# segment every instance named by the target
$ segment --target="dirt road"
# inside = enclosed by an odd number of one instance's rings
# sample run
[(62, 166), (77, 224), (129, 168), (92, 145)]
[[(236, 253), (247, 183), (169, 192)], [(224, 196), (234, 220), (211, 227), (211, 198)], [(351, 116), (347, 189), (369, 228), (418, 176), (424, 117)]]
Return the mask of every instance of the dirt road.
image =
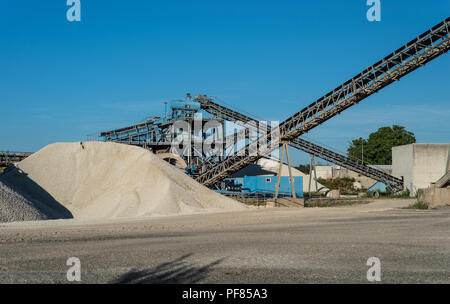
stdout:
[(303, 209), (273, 208), (233, 212), (152, 218), (89, 221), (65, 220), (2, 224), (0, 228), (0, 283), (67, 283), (66, 273), (69, 268), (66, 264), (68, 257), (78, 257), (81, 262), (81, 283), (250, 283), (366, 283), (367, 261), (368, 257), (378, 257), (381, 262), (381, 280), (385, 283), (450, 283), (450, 207), (434, 210), (407, 210), (399, 208), (410, 204), (412, 200), (380, 200), (366, 205), (332, 208), (307, 208)]

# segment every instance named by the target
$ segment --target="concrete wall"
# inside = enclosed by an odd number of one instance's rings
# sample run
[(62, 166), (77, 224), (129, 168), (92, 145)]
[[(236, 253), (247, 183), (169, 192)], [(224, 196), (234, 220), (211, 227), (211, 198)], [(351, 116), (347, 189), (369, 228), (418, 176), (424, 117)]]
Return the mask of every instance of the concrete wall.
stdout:
[(370, 178), (358, 173), (348, 169), (340, 167), (339, 169), (333, 169), (333, 178), (341, 178), (345, 177), (354, 178), (356, 182), (358, 182), (363, 188), (367, 189), (376, 183), (376, 180)]
[(433, 208), (441, 206), (450, 205), (450, 187), (448, 188), (434, 188), (420, 189), (418, 192), (418, 201), (420, 201), (428, 205), (429, 208)]
[(419, 188), (428, 188), (432, 182), (436, 181), (445, 174), (449, 166), (450, 144), (412, 144), (395, 147), (392, 148), (393, 165), (393, 175), (400, 178), (403, 176), (405, 188), (409, 188), (412, 197)]
[[(373, 179), (348, 169), (344, 168), (340, 166), (316, 166), (317, 178), (332, 179), (341, 178), (345, 177), (354, 178), (359, 187), (355, 188), (361, 188), (367, 189), (374, 185), (377, 181)], [(383, 171), (391, 175), (391, 169), (384, 169), (376, 168)], [(386, 166), (389, 167), (391, 166)]]
[(333, 170), (332, 166), (315, 166), (316, 170), (317, 178), (330, 179), (334, 178), (333, 177)]
[(392, 148), (392, 175), (399, 178), (403, 177), (404, 183), (404, 188), (410, 190), (411, 195), (412, 197), (414, 193), (413, 180), (413, 144), (408, 145), (404, 145), (395, 147)]
[(417, 189), (429, 187), (431, 183), (436, 181), (446, 173), (450, 144), (414, 144), (414, 169), (413, 173), (414, 177), (414, 185)]

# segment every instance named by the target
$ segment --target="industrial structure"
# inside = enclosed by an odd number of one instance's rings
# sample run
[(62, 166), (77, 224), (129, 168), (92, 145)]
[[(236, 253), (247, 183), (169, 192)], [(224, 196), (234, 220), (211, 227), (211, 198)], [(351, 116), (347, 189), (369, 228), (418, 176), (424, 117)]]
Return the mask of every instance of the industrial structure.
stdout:
[[(360, 102), (369, 96), (378, 91), (437, 57), (447, 52), (450, 47), (449, 36), (450, 17), (443, 21), (368, 68), (311, 104), (279, 124), (280, 142), (294, 142), (301, 135), (305, 133), (348, 108)], [(243, 155), (238, 153), (218, 163), (201, 174), (195, 179), (207, 186), (212, 186), (229, 175), (254, 162), (263, 156), (261, 153)], [(403, 189), (403, 182), (395, 177), (386, 181), (388, 188), (399, 191)], [(246, 145), (243, 151), (248, 151), (251, 145)], [(266, 134), (264, 139), (271, 140)]]
[[(207, 118), (200, 115), (201, 103), (196, 100), (192, 100), (191, 95), (188, 93), (185, 100), (176, 100), (165, 103), (165, 112), (163, 117), (153, 116), (138, 124), (118, 129), (99, 133), (100, 140), (104, 140), (140, 146), (151, 150), (155, 153), (166, 153), (171, 151), (176, 146), (178, 154), (183, 157), (187, 165), (187, 171), (190, 175), (195, 176), (204, 168), (209, 160), (216, 157), (215, 153), (211, 156), (202, 151), (203, 145), (206, 140), (210, 140), (216, 142), (224, 137), (224, 121), (217, 117), (213, 117)], [(217, 161), (222, 161), (222, 155), (217, 155)], [(217, 130), (221, 130), (221, 134), (216, 134)]]
[(31, 152), (24, 152), (4, 151), (0, 151), (0, 167), (6, 167), (11, 164), (18, 162), (24, 159), (32, 154)]
[[(172, 151), (183, 157), (187, 164), (187, 173), (196, 178), (235, 154), (237, 144), (243, 139), (261, 138), (251, 134), (261, 129), (262, 122), (250, 114), (246, 115), (222, 105), (212, 98), (205, 95), (196, 95), (193, 100), (189, 100), (189, 93), (185, 101), (174, 101), (167, 103), (171, 111), (162, 117), (152, 117), (144, 122), (131, 126), (99, 133), (100, 139), (139, 146), (150, 149), (156, 153), (166, 153)], [(380, 170), (363, 164), (361, 161), (350, 158), (298, 137), (290, 142), (290, 146), (323, 159), (337, 164), (386, 184), (393, 191), (399, 191), (403, 189), (402, 181)], [(202, 131), (207, 126), (212, 130), (220, 130), (221, 134), (208, 139), (221, 148), (214, 149), (209, 155), (208, 150), (202, 149), (202, 143), (213, 134), (201, 133), (195, 128), (195, 124), (200, 124)], [(242, 129), (236, 133), (230, 134), (225, 134), (226, 122), (238, 123), (243, 122), (248, 129)], [(181, 133), (175, 124), (184, 118), (187, 123), (188, 135), (184, 129)], [(224, 190), (223, 183), (218, 183), (214, 188)], [(206, 119), (199, 111), (205, 112), (211, 116)], [(182, 144), (182, 148), (177, 147), (177, 143)], [(190, 153), (185, 153), (187, 148)], [(270, 129), (270, 124), (266, 129)], [(183, 137), (180, 142), (179, 137)], [(185, 116), (187, 112), (189, 116)]]
[[(250, 114), (245, 114), (217, 102), (216, 98), (204, 95), (197, 95), (192, 99), (189, 93), (185, 101), (178, 101), (175, 106), (171, 103), (171, 113), (162, 117), (153, 117), (139, 124), (111, 131), (103, 132), (99, 135), (104, 140), (141, 146), (152, 149), (155, 153), (162, 151), (167, 152), (174, 149), (183, 151), (182, 155), (188, 165), (188, 172), (199, 182), (209, 187), (219, 189), (221, 181), (238, 171), (285, 144), (346, 168), (385, 184), (387, 189), (393, 193), (404, 189), (403, 180), (380, 170), (365, 165), (361, 162), (347, 157), (300, 138), (304, 134), (322, 123), (361, 101), (437, 57), (447, 52), (450, 46), (449, 37), (450, 17), (443, 21), (374, 64), (282, 122), (278, 125), (276, 139), (272, 132), (260, 132), (261, 129), (267, 130), (271, 127), (269, 123), (263, 123)], [(246, 123), (247, 130), (225, 134), (224, 121)], [(195, 116), (201, 111), (209, 113), (210, 117), (197, 122)], [(194, 126), (200, 122), (202, 127), (207, 127), (213, 131), (208, 135)], [(184, 129), (174, 127), (178, 120), (188, 121)], [(199, 149), (208, 140), (213, 149), (199, 151)], [(239, 147), (238, 143), (243, 134), (246, 139), (243, 147)], [(254, 148), (267, 143), (269, 148), (262, 151)], [(213, 120), (216, 125), (208, 126)], [(184, 153), (187, 148), (191, 153)], [(180, 146), (173, 145), (174, 141)]]
[[(227, 184), (224, 180), (242, 169), (283, 146), (287, 149), (287, 145), (305, 152), (312, 156), (320, 158), (384, 184), (389, 192), (403, 191), (405, 174), (391, 174), (378, 168), (366, 165), (362, 161), (350, 158), (306, 140), (300, 136), (399, 79), (437, 57), (447, 52), (450, 46), (449, 37), (450, 17), (443, 21), (353, 77), (325, 95), (277, 125), (259, 119), (252, 115), (225, 105), (215, 97), (200, 94), (192, 96), (188, 93), (185, 99), (165, 102), (164, 115), (148, 117), (142, 123), (99, 133), (95, 139), (139, 146), (149, 149), (158, 154), (171, 153), (179, 155), (186, 164), (186, 172), (199, 182), (217, 190), (226, 190)], [(0, 165), (5, 166), (10, 163), (20, 161), (30, 153), (11, 153), (7, 155), (3, 153), (0, 157)], [(290, 173), (290, 191), (295, 192), (294, 179)], [(232, 124), (232, 131), (227, 133), (228, 124)], [(247, 187), (244, 179), (240, 190)], [(284, 179), (280, 178), (282, 189)]]

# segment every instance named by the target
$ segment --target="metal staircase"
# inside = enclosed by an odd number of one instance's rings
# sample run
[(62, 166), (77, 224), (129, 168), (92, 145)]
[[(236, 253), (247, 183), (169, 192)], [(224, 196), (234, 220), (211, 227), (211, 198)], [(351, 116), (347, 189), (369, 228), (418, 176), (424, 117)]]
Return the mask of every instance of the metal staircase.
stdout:
[(449, 170), (438, 180), (436, 182), (432, 183), (432, 186), (438, 188), (442, 188), (446, 186), (446, 185), (450, 185), (450, 170)]
[[(374, 64), (322, 97), (293, 115), (280, 124), (280, 139), (278, 147), (272, 148), (272, 150), (277, 148), (284, 142), (290, 143), (301, 135), (373, 94), (437, 57), (447, 52), (450, 47), (449, 38), (449, 29), (450, 17), (443, 21)], [(244, 153), (238, 153), (213, 166), (198, 176), (196, 180), (207, 186), (212, 186), (226, 177), (253, 163), (271, 151), (259, 151), (255, 154), (246, 153), (256, 143), (251, 143), (242, 148)], [(271, 141), (270, 136), (263, 134), (263, 140)], [(211, 104), (211, 111), (217, 111), (217, 106)], [(395, 189), (397, 182), (393, 182), (389, 186)]]

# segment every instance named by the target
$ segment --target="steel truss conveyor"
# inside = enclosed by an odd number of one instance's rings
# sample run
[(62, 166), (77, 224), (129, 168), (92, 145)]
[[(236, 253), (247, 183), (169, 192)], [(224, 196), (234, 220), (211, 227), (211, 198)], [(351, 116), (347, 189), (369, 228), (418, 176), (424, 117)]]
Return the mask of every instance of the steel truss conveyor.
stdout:
[[(356, 172), (380, 182), (384, 183), (389, 191), (396, 192), (403, 190), (403, 181), (395, 177), (380, 170), (370, 167), (350, 158), (300, 138), (297, 138), (289, 142), (289, 145), (295, 148), (334, 163), (335, 164)], [(208, 96), (196, 96), (195, 100), (201, 103), (202, 109), (217, 117), (230, 121), (240, 121), (245, 123), (252, 122), (254, 123), (247, 126), (254, 126), (257, 132), (257, 126), (262, 123), (256, 119), (220, 105), (214, 102)], [(209, 165), (205, 170), (209, 170), (213, 167)]]
[[(403, 181), (384, 172), (365, 165), (357, 161), (335, 152), (300, 138), (297, 138), (290, 142), (291, 146), (298, 149), (351, 170), (378, 181), (382, 182), (387, 185), (388, 189), (394, 192), (399, 191), (403, 189)], [(130, 126), (115, 130), (101, 133), (101, 136), (105, 136), (107, 140), (122, 143), (143, 146), (153, 146), (160, 144), (170, 147), (170, 143), (161, 142), (159, 143), (145, 141), (145, 137), (154, 132), (153, 124), (159, 117), (136, 125)], [(257, 119), (228, 108), (213, 101), (211, 98), (204, 95), (198, 95), (193, 99), (201, 104), (201, 109), (209, 113), (215, 117), (234, 122), (238, 121), (246, 123), (251, 122), (255, 123), (248, 126), (255, 126), (262, 123)], [(205, 165), (203, 171), (209, 170), (218, 162), (213, 159), (204, 159)], [(229, 142), (226, 138), (223, 142)], [(232, 133), (231, 137), (235, 136)]]
[[(450, 46), (449, 39), (449, 29), (450, 17), (443, 21), (374, 64), (303, 109), (291, 116), (279, 125), (280, 135), (279, 146), (284, 142), (290, 142), (339, 113), (361, 101), (437, 57), (447, 52)], [(268, 153), (268, 150), (251, 154), (247, 153), (237, 153), (205, 171), (195, 179), (201, 183), (210, 187), (230, 175), (251, 164)], [(244, 151), (248, 151), (255, 144), (253, 142), (243, 147)], [(266, 139), (270, 142), (270, 137), (266, 135)]]

